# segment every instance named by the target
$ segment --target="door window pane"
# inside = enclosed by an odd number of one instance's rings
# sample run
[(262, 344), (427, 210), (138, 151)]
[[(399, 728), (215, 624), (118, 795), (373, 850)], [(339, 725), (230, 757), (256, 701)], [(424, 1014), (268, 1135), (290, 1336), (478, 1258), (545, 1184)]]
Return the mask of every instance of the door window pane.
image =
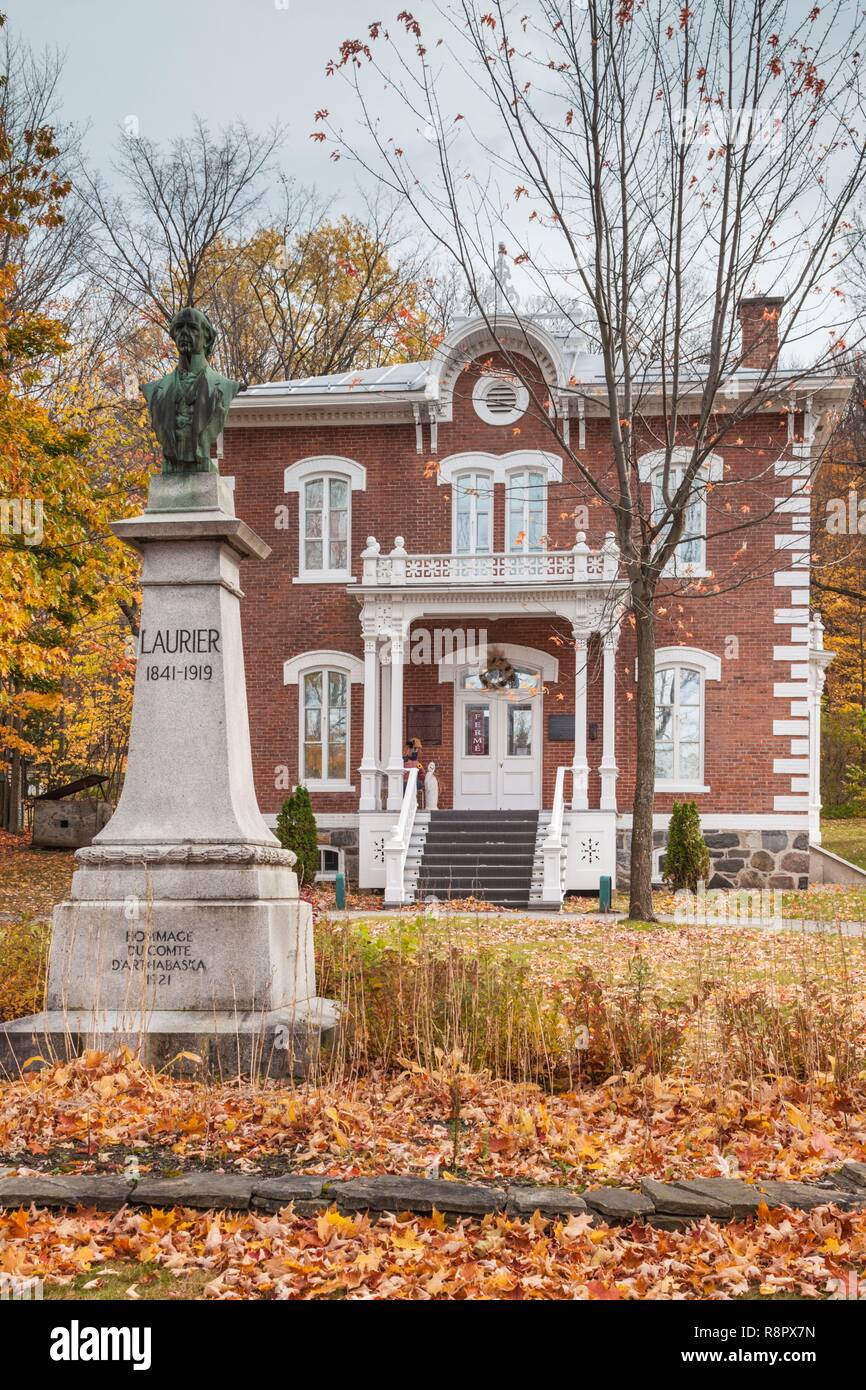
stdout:
[(487, 757), (490, 753), (490, 707), (486, 704), (468, 704), (465, 709), (465, 751), (467, 756), (480, 757)]
[(517, 706), (509, 705), (507, 709), (507, 749), (509, 757), (532, 757), (532, 707), (528, 705)]

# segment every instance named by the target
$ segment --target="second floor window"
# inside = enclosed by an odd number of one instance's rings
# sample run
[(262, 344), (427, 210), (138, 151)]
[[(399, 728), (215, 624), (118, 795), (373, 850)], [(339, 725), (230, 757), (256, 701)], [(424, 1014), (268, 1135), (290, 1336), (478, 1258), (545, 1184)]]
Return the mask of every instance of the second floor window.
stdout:
[[(692, 573), (704, 573), (706, 566), (706, 505), (703, 479), (699, 473), (692, 485), (692, 491), (685, 515), (683, 534), (673, 558), (668, 567), (669, 572), (682, 576)], [(652, 499), (654, 519), (659, 520), (665, 515), (666, 507), (663, 491), (664, 468), (657, 468), (652, 477)], [(670, 465), (668, 476), (668, 497), (673, 499), (684, 477), (684, 466), (675, 462)]]
[(510, 551), (537, 551), (543, 549), (546, 524), (546, 475), (539, 470), (523, 470), (509, 474), (507, 481), (507, 527), (506, 548)]
[(304, 552), (302, 570), (310, 573), (321, 572), (325, 575), (347, 575), (349, 568), (348, 552), (350, 488), (348, 479), (331, 474), (307, 479), (303, 486), (303, 508), (302, 531)]
[(459, 474), (453, 482), (454, 544), (455, 553), (465, 555), (489, 554), (492, 550), (493, 524), (493, 482), (489, 473), (475, 471)]

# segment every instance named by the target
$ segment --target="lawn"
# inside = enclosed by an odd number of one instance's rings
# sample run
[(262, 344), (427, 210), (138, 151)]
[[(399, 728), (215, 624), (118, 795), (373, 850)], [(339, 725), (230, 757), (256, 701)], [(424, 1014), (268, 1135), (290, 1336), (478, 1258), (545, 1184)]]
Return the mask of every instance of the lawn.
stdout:
[(822, 821), (822, 846), (832, 852), (866, 869), (866, 816), (852, 819)]

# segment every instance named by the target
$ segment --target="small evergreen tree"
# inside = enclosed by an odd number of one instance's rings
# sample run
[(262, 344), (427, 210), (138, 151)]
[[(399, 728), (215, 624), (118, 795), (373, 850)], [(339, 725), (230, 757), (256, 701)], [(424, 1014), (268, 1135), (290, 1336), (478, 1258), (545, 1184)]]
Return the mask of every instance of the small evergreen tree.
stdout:
[(312, 882), (318, 867), (319, 859), (316, 823), (308, 791), (303, 785), (295, 787), (294, 793), (285, 799), (277, 818), (275, 833), (283, 847), (291, 850), (297, 855), (296, 871), (301, 882)]
[(702, 836), (698, 808), (694, 801), (679, 802), (675, 800), (669, 825), (666, 852), (662, 860), (663, 877), (674, 889), (695, 891), (699, 881), (707, 879), (710, 866), (709, 850)]

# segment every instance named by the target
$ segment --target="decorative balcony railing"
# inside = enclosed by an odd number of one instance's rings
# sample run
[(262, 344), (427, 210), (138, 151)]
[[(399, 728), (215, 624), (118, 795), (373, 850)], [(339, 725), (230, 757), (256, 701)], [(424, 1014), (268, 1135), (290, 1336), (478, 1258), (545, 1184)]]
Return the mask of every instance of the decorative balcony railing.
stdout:
[(362, 553), (363, 568), (362, 585), (367, 587), (461, 585), (554, 584), (584, 583), (616, 580), (619, 567), (619, 551), (613, 533), (608, 533), (601, 548), (594, 551), (587, 545), (584, 532), (578, 532), (573, 549), (560, 551), (522, 551), (482, 554), (410, 554), (406, 551), (403, 536), (396, 536), (394, 549), (384, 555), (375, 537), (368, 537), (366, 549)]

